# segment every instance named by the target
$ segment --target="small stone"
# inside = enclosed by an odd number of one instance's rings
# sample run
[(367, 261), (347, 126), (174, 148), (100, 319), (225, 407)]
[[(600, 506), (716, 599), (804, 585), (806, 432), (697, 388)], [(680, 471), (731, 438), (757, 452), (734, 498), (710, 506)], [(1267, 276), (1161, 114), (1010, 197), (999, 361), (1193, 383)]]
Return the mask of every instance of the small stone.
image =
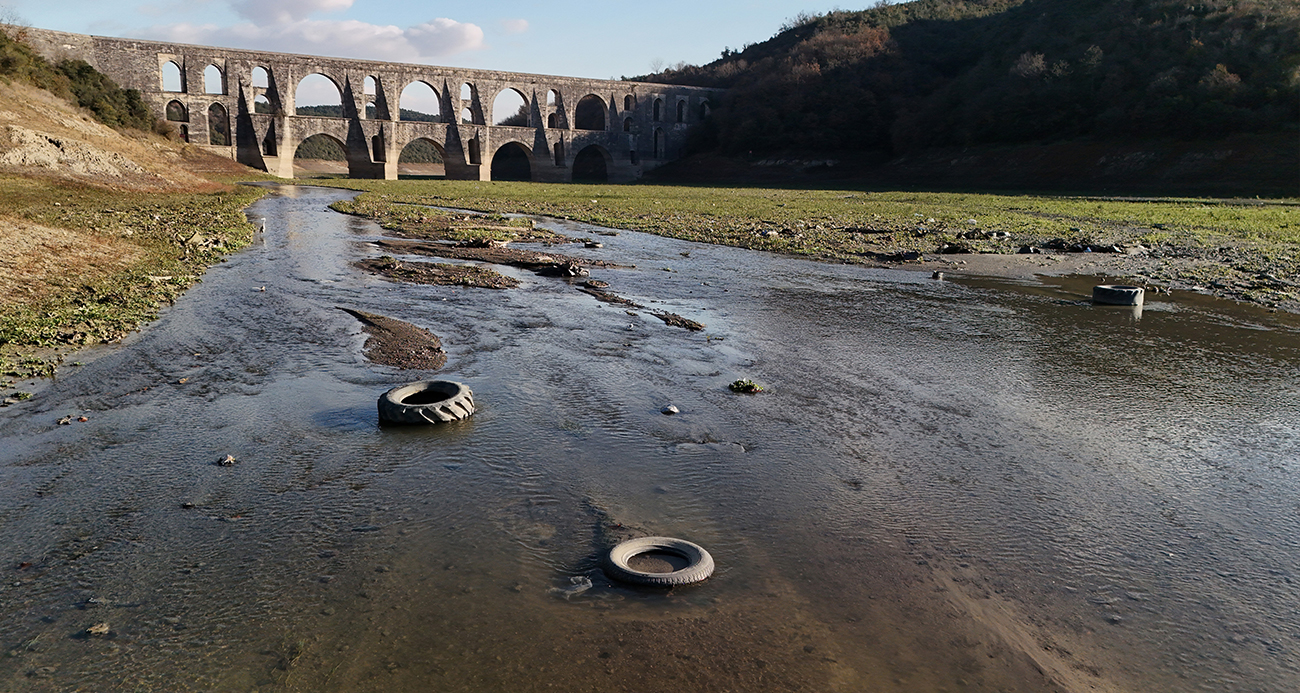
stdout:
[(233, 466), (238, 461), (231, 455), (227, 454), (220, 460), (218, 460), (216, 464), (220, 466)]
[(375, 572), (380, 573), (386, 573), (391, 571), (391, 567), (384, 565), (380, 565), (375, 568)]
[(110, 626), (108, 622), (103, 622), (91, 626), (86, 631), (88, 635), (99, 637), (107, 636), (110, 631)]
[(680, 410), (674, 405), (669, 405), (661, 408), (661, 413), (668, 415), (673, 415), (679, 413)]
[(196, 505), (192, 502), (185, 501), (187, 502), (181, 502), (180, 507), (183, 509), (193, 509)]
[(932, 274), (932, 279), (939, 280), (943, 280), (945, 276), (942, 271), (934, 271)]
[(72, 422), (72, 416), (65, 416), (57, 421), (58, 425), (70, 425)]
[(595, 249), (603, 248), (603, 243), (597, 242), (587, 242), (584, 247)]
[(86, 422), (88, 421), (88, 417), (82, 416), (77, 418), (78, 423), (79, 422)]

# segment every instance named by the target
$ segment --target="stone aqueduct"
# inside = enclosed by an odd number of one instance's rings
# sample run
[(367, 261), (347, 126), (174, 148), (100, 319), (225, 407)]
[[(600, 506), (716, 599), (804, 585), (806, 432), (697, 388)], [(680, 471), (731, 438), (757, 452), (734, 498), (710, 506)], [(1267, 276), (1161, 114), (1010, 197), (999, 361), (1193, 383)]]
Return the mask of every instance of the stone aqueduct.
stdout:
[[(157, 114), (166, 114), (189, 142), (284, 178), (294, 178), (294, 155), (299, 144), (313, 135), (328, 135), (344, 148), (350, 177), (397, 179), (399, 154), (418, 138), (430, 141), (444, 160), (447, 179), (492, 180), (493, 161), (501, 156), (528, 163), (528, 180), (562, 182), (573, 180), (575, 165), (613, 182), (632, 180), (646, 171), (680, 156), (688, 129), (705, 117), (719, 90), (650, 83), (587, 79), (310, 56), (103, 37), (26, 28), (27, 40), (49, 59), (82, 59), (127, 88), (137, 89)], [(342, 117), (297, 114), (294, 91), (308, 75), (324, 75), (340, 90)], [(420, 81), (430, 86), (438, 99), (439, 122), (401, 120), (398, 101), (405, 87)], [(527, 106), (527, 125), (493, 125), (500, 115), (491, 112), (495, 96), (506, 90), (515, 90)]]

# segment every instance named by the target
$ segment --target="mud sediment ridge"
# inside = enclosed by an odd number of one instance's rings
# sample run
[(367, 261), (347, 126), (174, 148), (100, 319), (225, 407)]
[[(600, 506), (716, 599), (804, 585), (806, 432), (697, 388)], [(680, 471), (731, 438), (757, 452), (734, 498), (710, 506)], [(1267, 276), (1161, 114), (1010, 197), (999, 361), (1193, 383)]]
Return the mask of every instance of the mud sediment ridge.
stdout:
[(339, 309), (351, 315), (362, 323), (362, 329), (370, 336), (363, 347), (366, 358), (375, 363), (411, 370), (439, 370), (447, 363), (447, 354), (442, 348), (440, 339), (430, 331), (396, 319), (339, 306)]

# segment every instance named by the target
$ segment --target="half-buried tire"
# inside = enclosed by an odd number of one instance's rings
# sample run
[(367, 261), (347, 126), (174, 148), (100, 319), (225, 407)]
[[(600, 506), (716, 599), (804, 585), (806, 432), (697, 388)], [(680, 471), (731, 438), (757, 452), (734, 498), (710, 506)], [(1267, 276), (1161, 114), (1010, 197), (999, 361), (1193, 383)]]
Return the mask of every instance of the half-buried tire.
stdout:
[[(652, 586), (678, 586), (703, 581), (713, 574), (715, 566), (711, 555), (699, 545), (680, 539), (665, 537), (644, 537), (623, 542), (610, 549), (603, 562), (603, 569), (610, 578), (628, 583)], [(639, 557), (670, 559), (658, 561), (672, 565), (684, 561), (685, 565), (670, 572), (653, 572), (636, 568), (631, 565)]]
[(1098, 285), (1093, 287), (1093, 302), (1099, 304), (1129, 306), (1135, 306), (1144, 304), (1144, 289), (1140, 287), (1121, 285)]
[(446, 423), (467, 418), (476, 412), (472, 392), (465, 384), (449, 381), (422, 381), (393, 388), (378, 399), (378, 415), (381, 423), (415, 425)]

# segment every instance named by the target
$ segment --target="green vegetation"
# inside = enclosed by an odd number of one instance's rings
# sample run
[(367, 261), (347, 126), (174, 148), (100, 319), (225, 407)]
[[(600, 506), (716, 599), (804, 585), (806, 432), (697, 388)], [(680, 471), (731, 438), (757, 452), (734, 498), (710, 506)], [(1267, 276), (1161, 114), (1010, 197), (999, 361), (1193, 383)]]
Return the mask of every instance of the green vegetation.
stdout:
[(309, 137), (300, 143), (294, 155), (295, 159), (309, 159), (335, 161), (346, 161), (346, 154), (341, 145), (331, 137), (323, 134), (318, 134)]
[[(606, 227), (642, 231), (677, 238), (850, 261), (887, 244), (931, 253), (942, 242), (961, 240), (995, 252), (1015, 252), (1019, 244), (1054, 239), (1101, 245), (1136, 237), (1150, 243), (1176, 243), (1203, 246), (1229, 240), (1300, 244), (1300, 206), (1276, 204), (1233, 204), (1209, 200), (1176, 199), (1136, 201), (1075, 197), (996, 195), (948, 193), (661, 186), (641, 185), (629, 186), (460, 181), (401, 181), (335, 180), (319, 184), (372, 192), (351, 203), (372, 213), (376, 205), (400, 203), (570, 218)], [(971, 231), (1008, 233), (1010, 237), (978, 242), (959, 238)]]
[(729, 384), (729, 388), (732, 392), (751, 394), (764, 391), (764, 388), (753, 381), (749, 379), (739, 379)]
[(1022, 247), (1056, 249), (1139, 250), (1152, 260), (1143, 280), (1155, 285), (1212, 286), (1219, 294), (1272, 306), (1300, 299), (1300, 203), (1179, 199), (1137, 200), (1055, 196), (750, 188), (592, 185), (462, 181), (398, 181), (336, 180), (319, 184), (371, 192), (336, 208), (380, 219), (386, 227), (405, 229), (404, 217), (437, 213), (410, 205), (426, 205), (502, 213), (511, 212), (574, 219), (610, 228), (635, 230), (688, 240), (800, 255), (819, 260), (856, 263), (907, 262), (949, 246), (949, 252), (1018, 254)]
[(20, 40), (0, 31), (0, 78), (11, 79), (46, 90), (90, 110), (101, 123), (116, 128), (131, 128), (148, 131), (155, 127), (155, 120), (137, 90), (120, 88), (117, 84), (85, 62), (78, 60), (64, 60), (54, 66)]
[(254, 229), (241, 211), (265, 192), (249, 186), (232, 186), (224, 192), (152, 194), (108, 190), (13, 177), (0, 177), (0, 194), (9, 217), (44, 226), (66, 229), (134, 245), (140, 254), (130, 267), (104, 276), (80, 277), (75, 272), (46, 279), (49, 294), (41, 301), (7, 306), (0, 315), (0, 377), (23, 378), (51, 374), (60, 357), (58, 352), (90, 344), (115, 340), (157, 316), (159, 306), (173, 301), (227, 253), (250, 243)]
[(345, 200), (333, 203), (331, 208), (342, 213), (365, 217), (376, 221), (384, 228), (401, 237), (423, 240), (450, 241), (465, 243), (509, 242), (514, 241), (551, 243), (568, 242), (568, 238), (547, 230), (534, 227), (532, 220), (525, 218), (508, 218), (498, 214), (478, 215), (466, 215), (432, 209), (426, 206), (395, 203), (386, 195), (365, 195), (353, 200)]
[(1086, 137), (1214, 139), (1235, 133), (1295, 130), (1300, 69), (1300, 5), (1289, 0), (918, 0), (866, 10), (799, 16), (770, 40), (736, 51), (726, 50), (720, 59), (704, 66), (682, 66), (634, 79), (730, 88), (695, 147), (732, 153), (800, 150), (908, 152), (928, 147), (1050, 141)]

